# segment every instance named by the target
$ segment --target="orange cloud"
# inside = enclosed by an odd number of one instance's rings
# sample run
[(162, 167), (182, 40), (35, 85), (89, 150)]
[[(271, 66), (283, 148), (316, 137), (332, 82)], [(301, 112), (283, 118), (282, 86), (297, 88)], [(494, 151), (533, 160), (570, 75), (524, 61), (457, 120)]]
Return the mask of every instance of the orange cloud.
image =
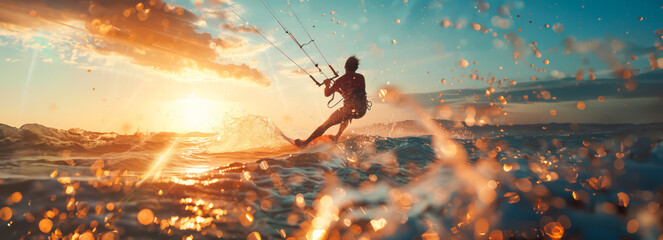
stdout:
[(76, 29), (88, 35), (83, 39), (73, 38), (66, 36), (53, 38), (62, 41), (79, 41), (71, 45), (84, 45), (85, 49), (108, 55), (118, 55), (127, 57), (137, 64), (169, 73), (183, 73), (194, 69), (219, 78), (233, 79), (268, 87), (271, 82), (260, 71), (245, 64), (223, 63), (218, 62), (221, 57), (216, 49), (239, 49), (245, 44), (233, 38), (222, 39), (213, 37), (208, 33), (201, 33), (195, 24), (199, 17), (186, 9), (165, 3), (161, 0), (145, 0), (137, 2), (132, 0), (75, 0), (69, 1), (27, 0), (23, 1), (0, 0), (0, 28), (25, 30), (35, 32), (46, 32), (57, 34), (56, 29), (64, 27)]

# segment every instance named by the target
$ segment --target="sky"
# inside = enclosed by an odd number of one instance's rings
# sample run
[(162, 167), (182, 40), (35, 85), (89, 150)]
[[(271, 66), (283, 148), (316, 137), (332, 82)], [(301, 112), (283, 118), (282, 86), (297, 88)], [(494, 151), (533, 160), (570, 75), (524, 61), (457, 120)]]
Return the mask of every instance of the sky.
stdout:
[[(301, 44), (309, 42), (307, 30), (324, 56), (311, 44), (302, 47), (328, 76), (332, 75), (326, 61), (342, 74), (345, 58), (355, 55), (361, 60), (358, 72), (365, 74), (368, 94), (374, 105), (364, 118), (353, 121), (352, 127), (409, 119), (413, 116), (405, 109), (382, 102), (378, 93), (387, 86), (395, 87), (416, 99), (439, 118), (463, 121), (472, 124), (508, 124), (558, 122), (604, 123), (639, 123), (663, 121), (662, 41), (663, 5), (660, 1), (454, 1), (450, 0), (428, 1), (401, 0), (393, 1), (294, 1), (230, 0), (190, 1), (81, 0), (65, 1), (39, 0), (18, 1), (0, 0), (0, 103), (0, 123), (18, 127), (29, 122), (62, 129), (81, 128), (88, 130), (130, 133), (137, 131), (218, 131), (226, 118), (247, 114), (267, 117), (286, 131), (311, 131), (331, 114), (322, 88), (318, 87), (276, 48), (258, 34), (256, 29), (321, 82), (324, 78), (270, 13), (270, 9)], [(301, 19), (303, 29), (293, 13)]]

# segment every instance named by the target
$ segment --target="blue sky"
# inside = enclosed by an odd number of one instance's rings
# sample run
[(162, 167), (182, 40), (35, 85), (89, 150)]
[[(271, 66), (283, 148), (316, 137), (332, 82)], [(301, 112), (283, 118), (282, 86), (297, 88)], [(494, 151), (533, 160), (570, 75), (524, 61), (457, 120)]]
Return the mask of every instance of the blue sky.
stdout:
[[(0, 108), (1, 122), (16, 126), (32, 121), (59, 128), (79, 127), (92, 130), (133, 132), (138, 128), (159, 131), (213, 131), (227, 114), (251, 114), (269, 117), (286, 130), (311, 129), (323, 121), (333, 110), (325, 106), (327, 100), (306, 75), (293, 73), (297, 68), (257, 34), (241, 30), (242, 22), (227, 9), (231, 7), (307, 69), (313, 66), (284, 32), (260, 1), (165, 1), (169, 8), (145, 1), (143, 6), (129, 6), (127, 1), (110, 1), (89, 7), (83, 10), (65, 3), (37, 1), (21, 2), (3, 0), (0, 21), (0, 69), (3, 73), (0, 86), (3, 91), (0, 101), (10, 103)], [(352, 125), (358, 126), (409, 118), (407, 111), (380, 103), (377, 92), (386, 85), (396, 86), (406, 93), (440, 93), (454, 89), (476, 89), (481, 93), (492, 86), (487, 82), (471, 79), (470, 74), (487, 79), (507, 80), (491, 97), (482, 96), (479, 100), (465, 99), (449, 106), (462, 116), (464, 105), (497, 102), (496, 96), (509, 96), (510, 79), (520, 83), (531, 83), (534, 76), (551, 87), (573, 78), (579, 69), (583, 70), (583, 81), (589, 81), (588, 69), (595, 71), (597, 84), (613, 84), (625, 68), (633, 73), (633, 82), (646, 70), (659, 71), (651, 63), (662, 62), (660, 51), (663, 10), (659, 1), (330, 1), (313, 0), (290, 3), (331, 64), (342, 73), (343, 61), (352, 54), (361, 58), (360, 72), (366, 76), (367, 91), (376, 104), (375, 109)], [(600, 122), (623, 122), (628, 120), (606, 120), (604, 111), (620, 114), (634, 108), (648, 109), (662, 105), (655, 94), (641, 93), (637, 87), (629, 96), (629, 103), (618, 103), (621, 89), (604, 93), (607, 107), (587, 102), (587, 110), (566, 109), (577, 104), (577, 97), (566, 96), (553, 103), (535, 105), (533, 101), (505, 106), (506, 112), (533, 112), (529, 115), (494, 120), (490, 123), (519, 123), (565, 121)], [(300, 42), (308, 42), (308, 37), (290, 13), (286, 1), (269, 1), (279, 17)], [(663, 120), (659, 114), (641, 110), (636, 118), (643, 122)], [(311, 45), (307, 52), (321, 65), (326, 64)], [(146, 20), (139, 17), (140, 12), (151, 8)], [(555, 117), (547, 113), (552, 109), (561, 110)], [(459, 66), (460, 60), (468, 60), (467, 68)], [(533, 54), (534, 41), (541, 56)], [(443, 20), (449, 21), (452, 27), (441, 26)], [(176, 6), (182, 6), (182, 15), (173, 14), (179, 10)], [(123, 17), (126, 9), (137, 9)], [(521, 55), (514, 59), (515, 50)]]

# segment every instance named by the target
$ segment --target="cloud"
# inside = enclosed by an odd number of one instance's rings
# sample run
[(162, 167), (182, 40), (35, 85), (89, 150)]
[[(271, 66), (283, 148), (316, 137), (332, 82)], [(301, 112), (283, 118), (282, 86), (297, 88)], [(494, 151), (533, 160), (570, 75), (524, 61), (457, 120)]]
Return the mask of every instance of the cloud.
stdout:
[(500, 49), (504, 48), (507, 45), (500, 39), (493, 39), (492, 43), (495, 48)]
[(252, 33), (256, 31), (257, 30), (255, 27), (251, 27), (244, 25), (235, 25), (231, 23), (224, 23), (219, 25), (220, 28), (226, 30), (233, 32), (250, 33)]
[(219, 63), (222, 57), (216, 49), (234, 49), (242, 47), (242, 43), (230, 38), (214, 38), (210, 33), (200, 32), (196, 24), (201, 18), (184, 8), (168, 4), (160, 0), (135, 1), (131, 0), (76, 0), (68, 1), (30, 0), (22, 1), (0, 0), (0, 28), (11, 31), (19, 32), (24, 35), (49, 35), (56, 46), (68, 45), (80, 52), (85, 51), (126, 57), (134, 63), (166, 73), (182, 74), (196, 71), (209, 75), (206, 79), (210, 80), (225, 79), (232, 79), (263, 86), (270, 86), (270, 81), (258, 70), (242, 63)]
[[(324, 75), (320, 74), (318, 69), (314, 67), (308, 67), (304, 68), (306, 72), (305, 72), (300, 69), (295, 67), (296, 68), (284, 68), (278, 71), (279, 74), (288, 78), (295, 79), (310, 79), (307, 74), (307, 73), (312, 75), (316, 80), (316, 81), (321, 82), (325, 79)], [(330, 70), (323, 68), (322, 68), (327, 77), (333, 77), (333, 75)]]
[(384, 50), (380, 48), (377, 44), (373, 42), (369, 42), (367, 45), (370, 49), (369, 51), (371, 55), (379, 57), (383, 57), (384, 55)]
[(562, 34), (560, 33), (564, 31), (564, 26), (560, 23), (555, 23), (552, 27), (553, 31), (558, 34)]
[[(615, 117), (615, 111), (623, 114), (633, 107), (652, 110), (648, 112), (643, 110), (628, 116), (632, 118), (643, 119), (647, 121), (663, 121), (663, 116), (653, 109), (663, 109), (663, 71), (657, 70), (636, 75), (638, 88), (628, 92), (624, 86), (625, 80), (618, 77), (598, 78), (592, 81), (588, 80), (577, 81), (574, 77), (567, 77), (559, 80), (541, 81), (529, 81), (519, 83), (515, 86), (498, 89), (490, 94), (490, 98), (485, 97), (486, 89), (454, 89), (428, 93), (411, 94), (411, 97), (424, 106), (429, 108), (441, 106), (440, 102), (441, 98), (444, 104), (458, 108), (470, 106), (484, 106), (491, 103), (496, 106), (502, 106), (499, 100), (500, 96), (504, 97), (507, 104), (503, 105), (506, 112), (510, 114), (514, 112), (521, 112), (523, 117), (529, 112), (531, 114), (527, 118), (533, 121), (549, 121), (548, 114), (541, 114), (525, 109), (533, 109), (546, 106), (547, 111), (564, 106), (574, 106), (578, 101), (593, 102), (598, 102), (599, 96), (606, 100), (603, 104), (608, 106), (595, 110), (593, 115), (586, 115), (581, 119), (585, 122), (607, 122), (612, 121), (605, 116)], [(637, 106), (631, 105), (638, 102), (646, 102), (646, 106)]]
[(510, 11), (510, 7), (508, 6), (502, 6), (498, 7), (497, 11), (499, 16), (504, 16), (502, 17), (509, 16), (511, 15)]
[(566, 74), (563, 72), (561, 72), (557, 70), (552, 70), (550, 74), (551, 76), (552, 77), (556, 79), (561, 79), (566, 77)]
[(493, 16), (491, 19), (491, 24), (494, 26), (499, 27), (503, 29), (507, 29), (510, 28), (513, 23), (513, 21), (509, 18), (503, 18), (499, 16)]
[(215, 9), (209, 8), (205, 8), (201, 9), (201, 11), (202, 12), (201, 16), (207, 19), (211, 19), (219, 21), (229, 21), (233, 19), (233, 17), (232, 12), (222, 10), (214, 8)]

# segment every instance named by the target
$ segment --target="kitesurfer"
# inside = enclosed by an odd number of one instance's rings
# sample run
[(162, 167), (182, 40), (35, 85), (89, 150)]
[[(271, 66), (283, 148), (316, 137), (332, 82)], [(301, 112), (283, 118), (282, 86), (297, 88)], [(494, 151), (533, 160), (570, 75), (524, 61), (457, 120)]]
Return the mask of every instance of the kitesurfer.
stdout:
[(365, 87), (365, 80), (363, 75), (356, 72), (359, 65), (359, 58), (352, 56), (347, 59), (345, 66), (346, 73), (335, 81), (331, 86), (331, 79), (327, 79), (322, 83), (325, 85), (324, 94), (327, 97), (338, 91), (344, 97), (343, 105), (341, 108), (332, 113), (330, 117), (311, 134), (309, 138), (305, 140), (296, 139), (295, 144), (299, 147), (306, 147), (310, 142), (324, 134), (327, 129), (334, 125), (341, 124), (338, 133), (332, 137), (333, 142), (337, 140), (348, 125), (352, 119), (358, 119), (364, 116), (368, 107), (367, 97)]

